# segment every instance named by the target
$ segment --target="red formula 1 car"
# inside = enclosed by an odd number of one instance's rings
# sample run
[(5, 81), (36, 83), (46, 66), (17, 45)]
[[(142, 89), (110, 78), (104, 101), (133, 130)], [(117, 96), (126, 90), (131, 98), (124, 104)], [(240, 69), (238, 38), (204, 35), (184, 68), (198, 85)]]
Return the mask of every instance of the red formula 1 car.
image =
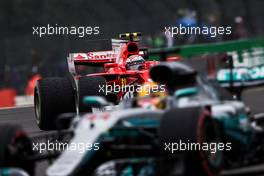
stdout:
[[(68, 63), (69, 71), (71, 76), (62, 78), (45, 78), (38, 81), (35, 89), (34, 100), (36, 121), (40, 129), (45, 130), (51, 130), (56, 128), (56, 119), (59, 114), (71, 112), (75, 112), (79, 113), (92, 111), (93, 110), (84, 106), (82, 100), (84, 96), (90, 95), (103, 96), (110, 101), (116, 104), (120, 102), (122, 99), (129, 98), (133, 96), (138, 86), (150, 80), (148, 73), (150, 67), (158, 63), (157, 61), (145, 61), (147, 54), (147, 49), (139, 46), (138, 44), (140, 33), (129, 33), (125, 34), (121, 34), (119, 40), (112, 39), (112, 51), (105, 51), (82, 53), (73, 53), (68, 56)], [(79, 72), (86, 71), (85, 66), (95, 67), (102, 71), (98, 73), (86, 74), (80, 74)]]

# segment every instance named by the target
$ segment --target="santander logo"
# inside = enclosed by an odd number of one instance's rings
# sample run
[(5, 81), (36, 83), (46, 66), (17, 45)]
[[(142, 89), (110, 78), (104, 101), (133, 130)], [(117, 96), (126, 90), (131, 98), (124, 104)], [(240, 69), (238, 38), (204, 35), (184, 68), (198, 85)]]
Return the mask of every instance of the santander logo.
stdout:
[(116, 55), (114, 52), (110, 51), (107, 51), (103, 52), (95, 52), (81, 53), (77, 53), (74, 55), (74, 59), (77, 60), (107, 60), (105, 59), (110, 60), (115, 59)]
[(87, 53), (87, 55), (88, 59), (111, 59), (115, 57), (115, 54), (112, 52), (91, 52)]

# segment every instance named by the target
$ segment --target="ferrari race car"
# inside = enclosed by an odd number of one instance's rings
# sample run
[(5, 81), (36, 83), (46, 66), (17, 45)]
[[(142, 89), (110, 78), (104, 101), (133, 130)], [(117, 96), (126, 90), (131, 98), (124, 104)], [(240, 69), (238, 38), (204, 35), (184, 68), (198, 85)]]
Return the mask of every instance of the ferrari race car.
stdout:
[[(93, 111), (91, 110), (93, 109), (85, 107), (82, 101), (83, 97), (89, 95), (93, 95), (106, 97), (110, 101), (116, 104), (124, 99), (133, 97), (134, 89), (145, 82), (149, 81), (148, 71), (151, 66), (157, 63), (156, 61), (145, 61), (145, 57), (147, 56), (147, 51), (144, 47), (139, 47), (138, 38), (141, 34), (139, 33), (130, 33), (126, 34), (120, 34), (120, 40), (112, 39), (112, 51), (105, 51), (82, 53), (73, 53), (68, 56), (68, 65), (70, 76), (62, 78), (45, 78), (38, 81), (35, 90), (34, 96), (35, 114), (37, 123), (40, 129), (45, 130), (50, 130), (55, 129), (55, 124), (56, 118), (59, 114), (69, 112), (75, 112), (80, 113)], [(96, 73), (81, 75), (78, 71), (84, 69), (77, 66), (86, 66), (88, 65), (103, 69), (101, 73)]]
[[(190, 175), (218, 175), (222, 169), (227, 169), (256, 163), (263, 162), (263, 144), (264, 116), (259, 114), (252, 117), (243, 102), (233, 99), (214, 83), (209, 82), (198, 76), (195, 70), (183, 63), (162, 63), (152, 67), (150, 71), (150, 75), (153, 81), (166, 85), (167, 95), (154, 93), (150, 93), (149, 96), (123, 100), (115, 111), (88, 113), (72, 117), (67, 113), (59, 117), (60, 125), (64, 124), (59, 131), (33, 138), (26, 137), (19, 127), (5, 125), (1, 130), (1, 135), (6, 136), (5, 141), (1, 141), (0, 160), (0, 167), (19, 167), (33, 175), (32, 169), (37, 160), (56, 158), (45, 172), (47, 176), (85, 175), (134, 175), (138, 176), (159, 175)], [(82, 100), (87, 107), (101, 107), (111, 105), (104, 97), (88, 96)], [(152, 101), (160, 98), (160, 102)], [(156, 106), (160, 103), (164, 106)], [(42, 143), (38, 142), (41, 137)]]

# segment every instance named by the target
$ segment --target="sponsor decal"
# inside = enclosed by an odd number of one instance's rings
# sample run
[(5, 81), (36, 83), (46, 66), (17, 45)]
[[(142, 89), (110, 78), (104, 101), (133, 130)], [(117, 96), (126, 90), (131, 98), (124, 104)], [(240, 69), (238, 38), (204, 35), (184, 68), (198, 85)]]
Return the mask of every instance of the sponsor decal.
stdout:
[(86, 119), (92, 121), (93, 121), (97, 119), (108, 120), (110, 118), (110, 114), (105, 112), (105, 113), (98, 114), (94, 114), (90, 115), (90, 114), (86, 116)]
[[(258, 66), (249, 68), (237, 68), (233, 69), (233, 80), (236, 81), (252, 81), (257, 80), (264, 79), (264, 65), (260, 65), (262, 66)], [(222, 69), (218, 71), (217, 76), (217, 80), (220, 81), (224, 82), (226, 81), (230, 81), (231, 77), (230, 69)]]
[(74, 60), (101, 60), (114, 60), (116, 58), (116, 54), (111, 51), (107, 52), (96, 52), (80, 53), (74, 54)]

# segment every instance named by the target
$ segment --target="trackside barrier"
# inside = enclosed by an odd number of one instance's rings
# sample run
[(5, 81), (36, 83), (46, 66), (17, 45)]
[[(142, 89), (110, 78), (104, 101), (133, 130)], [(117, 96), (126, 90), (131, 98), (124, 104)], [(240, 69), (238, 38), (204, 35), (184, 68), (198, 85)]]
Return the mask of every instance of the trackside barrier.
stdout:
[(32, 95), (30, 96), (16, 96), (15, 100), (16, 104), (16, 108), (17, 107), (33, 106), (34, 104), (34, 96)]
[[(179, 55), (183, 57), (189, 57), (198, 56), (206, 54), (213, 54), (231, 52), (237, 52), (238, 56), (238, 59), (239, 57), (241, 62), (243, 58), (247, 56), (248, 55), (244, 53), (250, 53), (255, 52), (256, 48), (262, 50), (263, 52), (264, 46), (264, 38), (258, 38), (260, 39), (255, 39), (241, 40), (224, 42), (214, 43), (186, 45), (177, 47), (152, 49), (149, 51), (150, 59), (153, 60), (159, 60), (160, 56), (164, 54), (169, 55)], [(260, 55), (264, 56), (264, 52)]]
[(4, 88), (6, 89), (1, 89), (0, 92), (0, 107), (12, 107), (16, 105), (15, 96), (16, 98), (16, 90), (11, 88)]
[(23, 95), (21, 96), (17, 96), (16, 90), (12, 88), (7, 88), (3, 89), (0, 89), (0, 108), (18, 107), (33, 106), (34, 102), (34, 97), (32, 96), (27, 96)]
[(1, 96), (0, 105), (0, 109), (5, 108), (3, 109), (7, 108), (22, 107), (29, 107), (34, 105), (34, 96), (28, 96), (23, 95), (19, 96), (15, 96), (10, 98), (9, 96), (9, 98), (5, 97), (4, 101), (6, 102), (9, 101), (13, 103), (2, 103), (2, 98)]

